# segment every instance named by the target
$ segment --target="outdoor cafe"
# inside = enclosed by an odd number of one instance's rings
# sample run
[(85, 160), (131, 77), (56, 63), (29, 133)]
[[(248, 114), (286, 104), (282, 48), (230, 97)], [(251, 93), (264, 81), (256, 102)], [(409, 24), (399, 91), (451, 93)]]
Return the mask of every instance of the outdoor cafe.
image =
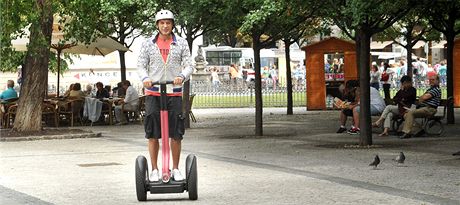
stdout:
[[(113, 125), (115, 120), (115, 106), (120, 105), (122, 113), (126, 115), (128, 120), (132, 122), (139, 121), (142, 125), (142, 122), (145, 110), (144, 103), (144, 96), (140, 96), (137, 110), (132, 110), (124, 109), (124, 104), (119, 103), (124, 99), (123, 96), (104, 98), (95, 98), (90, 96), (82, 98), (76, 97), (65, 97), (61, 96), (57, 97), (46, 98), (42, 103), (42, 122), (44, 126), (55, 127), (66, 126), (70, 126), (72, 127), (77, 124), (82, 125), (93, 125), (93, 123)], [(0, 116), (1, 128), (12, 128), (18, 108), (18, 98), (1, 101), (0, 108)]]

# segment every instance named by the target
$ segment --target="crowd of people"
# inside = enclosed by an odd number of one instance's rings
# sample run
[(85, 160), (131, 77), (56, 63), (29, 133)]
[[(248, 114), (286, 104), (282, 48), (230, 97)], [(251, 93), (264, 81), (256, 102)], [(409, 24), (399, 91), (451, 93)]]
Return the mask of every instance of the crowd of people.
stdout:
[[(441, 100), (441, 91), (440, 89), (441, 79), (438, 74), (428, 75), (429, 86), (424, 94), (417, 98), (413, 79), (407, 75), (403, 75), (399, 80), (400, 89), (390, 101), (384, 101), (372, 80), (373, 76), (371, 73), (370, 102), (370, 109), (371, 115), (379, 115), (378, 120), (372, 123), (373, 127), (378, 127), (383, 126), (383, 131), (378, 136), (387, 136), (392, 122), (397, 117), (404, 120), (403, 128), (400, 137), (402, 139), (424, 134), (424, 130), (422, 129), (415, 133), (413, 127), (415, 118), (425, 118), (435, 115)], [(340, 126), (336, 133), (342, 133), (346, 131), (350, 134), (356, 134), (360, 133), (359, 122), (360, 101), (359, 97), (360, 89), (359, 81), (355, 80), (348, 80), (343, 90), (342, 100), (340, 100), (340, 103), (335, 106), (341, 108), (340, 117)], [(347, 117), (352, 117), (353, 122), (349, 130), (346, 128)], [(377, 66), (373, 66), (371, 72), (377, 72)], [(389, 69), (385, 64), (384, 72)], [(387, 97), (386, 90), (384, 95)], [(384, 89), (386, 87), (384, 82)], [(388, 79), (383, 80), (388, 81)]]
[[(391, 87), (395, 88), (400, 87), (400, 81), (403, 76), (408, 75), (407, 70), (407, 63), (405, 59), (402, 59), (398, 62), (389, 63), (385, 62), (381, 62), (379, 66), (375, 61), (373, 64), (370, 72), (371, 76), (371, 83), (375, 88), (379, 89), (379, 85), (381, 84), (385, 90)], [(443, 60), (433, 65), (425, 62), (418, 57), (412, 64), (413, 83), (415, 88), (423, 88), (429, 86), (429, 77), (434, 75), (438, 75), (440, 79), (440, 86), (446, 86), (446, 77), (447, 71), (446, 60)]]
[(125, 81), (118, 83), (116, 88), (111, 89), (110, 85), (105, 85), (101, 82), (97, 82), (94, 87), (90, 84), (87, 85), (85, 90), (83, 91), (80, 83), (74, 83), (69, 86), (68, 90), (64, 93), (62, 97), (70, 99), (76, 99), (95, 98), (100, 100), (104, 100), (114, 97), (118, 99), (114, 101), (115, 120), (117, 121), (117, 125), (124, 125), (128, 123), (126, 117), (123, 113), (123, 111), (135, 111), (138, 107), (139, 96), (137, 90), (131, 85), (130, 81), (126, 80)]
[[(250, 88), (254, 82), (255, 78), (255, 71), (252, 66), (248, 66), (242, 67), (236, 64), (231, 64), (227, 69), (220, 67), (212, 66), (206, 69), (210, 74), (210, 81), (213, 87), (213, 91), (217, 91), (223, 84), (228, 82), (231, 90), (246, 88)], [(270, 66), (261, 66), (261, 77), (262, 87), (265, 89), (270, 89), (275, 90), (279, 88), (280, 84), (279, 74), (279, 70), (275, 64)], [(298, 64), (292, 69), (291, 76), (292, 82), (294, 89), (301, 89), (305, 84), (305, 68)]]

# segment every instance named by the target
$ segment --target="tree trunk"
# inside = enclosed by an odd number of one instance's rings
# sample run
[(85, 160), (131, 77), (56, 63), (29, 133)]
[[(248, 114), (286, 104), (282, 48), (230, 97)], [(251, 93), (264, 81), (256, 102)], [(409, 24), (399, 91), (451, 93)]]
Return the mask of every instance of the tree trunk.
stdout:
[[(185, 124), (185, 128), (190, 128), (190, 114), (189, 116), (190, 110), (190, 80), (188, 81), (186, 81), (183, 86), (183, 98), (182, 100), (183, 104), (183, 108), (185, 116), (184, 122)], [(193, 42), (193, 37), (187, 33), (186, 38), (189, 48), (190, 54), (192, 54)]]
[(292, 80), (291, 75), (290, 56), (290, 46), (291, 44), (290, 39), (286, 39), (285, 37), (284, 41), (285, 47), (286, 69), (286, 85), (287, 93), (287, 115), (292, 115), (293, 113), (293, 97)]
[[(406, 58), (407, 67), (407, 71), (406, 71), (408, 76), (412, 78), (413, 78), (412, 58), (412, 45), (413, 47), (412, 40), (412, 36), (411, 32), (408, 32), (406, 36), (405, 35), (406, 41), (406, 49), (407, 55), (406, 53), (407, 60)], [(413, 81), (414, 82), (415, 82), (414, 78)]]
[[(454, 78), (453, 77), (454, 75), (453, 70), (454, 72), (453, 65), (453, 61), (454, 61), (453, 57), (454, 43), (455, 35), (453, 30), (446, 32), (447, 48), (447, 57), (446, 55), (447, 61), (447, 74), (446, 72), (447, 78), (447, 97), (452, 96), (453, 96), (453, 82)], [(449, 106), (447, 110), (447, 124), (455, 124), (455, 121), (454, 110), (453, 106)]]
[(18, 103), (18, 108), (13, 128), (13, 131), (40, 131), (42, 128), (42, 103), (44, 99), (43, 91), (47, 88), (47, 81), (43, 80), (47, 78), (49, 57), (49, 46), (51, 42), (53, 16), (52, 5), (52, 1), (48, 0), (37, 0), (35, 5), (39, 16), (37, 20), (33, 22), (30, 28), (30, 42), (26, 57), (25, 65), (27, 74), (22, 85), (21, 94)]
[(126, 66), (125, 53), (127, 52), (123, 51), (120, 51), (119, 49), (118, 54), (119, 52), (120, 64), (120, 69), (121, 77), (121, 81), (125, 81), (126, 79)]
[(363, 146), (368, 145), (372, 145), (372, 135), (370, 109), (370, 68), (369, 70), (370, 62), (370, 39), (371, 35), (366, 32), (367, 31), (361, 29), (357, 31), (357, 35), (356, 36), (359, 47), (356, 48), (359, 49), (359, 54), (357, 60), (359, 70), (360, 90), (360, 109), (359, 118), (360, 136), (360, 140), (359, 144)]
[(260, 35), (258, 34), (253, 34), (252, 38), (253, 38), (254, 61), (255, 77), (255, 100), (256, 104), (255, 125), (255, 135), (258, 136), (263, 136), (263, 118), (262, 120), (263, 112), (263, 107), (262, 94), (261, 90), (262, 88), (261, 84), (260, 53), (261, 48), (260, 43)]

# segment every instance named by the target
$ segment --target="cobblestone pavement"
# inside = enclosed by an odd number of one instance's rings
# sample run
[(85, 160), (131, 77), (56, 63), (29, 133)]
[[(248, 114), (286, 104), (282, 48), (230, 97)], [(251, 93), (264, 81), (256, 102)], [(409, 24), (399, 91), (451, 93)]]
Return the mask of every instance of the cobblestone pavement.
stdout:
[[(455, 157), (450, 154), (460, 150), (460, 125), (446, 125), (446, 134), (441, 137), (426, 137), (401, 140), (394, 136), (378, 137), (375, 130), (373, 147), (361, 148), (353, 146), (358, 142), (358, 136), (334, 133), (338, 127), (338, 111), (307, 111), (298, 107), (291, 116), (285, 115), (285, 108), (264, 108), (264, 136), (254, 136), (254, 109), (242, 109), (195, 109), (194, 113), (198, 121), (187, 132), (183, 142), (183, 152), (180, 169), (184, 169), (186, 154), (193, 153), (198, 157), (199, 193), (198, 201), (189, 201), (187, 194), (148, 195), (148, 203), (175, 204), (460, 204), (460, 157)], [(142, 127), (139, 123), (123, 126), (107, 126), (77, 127), (103, 134), (98, 138), (87, 138), (9, 142), (0, 142), (0, 204), (137, 204), (134, 177), (134, 160), (139, 155), (148, 155)], [(408, 158), (403, 166), (392, 161), (402, 150)], [(376, 153), (382, 161), (376, 170), (368, 166)], [(460, 116), (460, 110), (456, 110), (456, 116)]]

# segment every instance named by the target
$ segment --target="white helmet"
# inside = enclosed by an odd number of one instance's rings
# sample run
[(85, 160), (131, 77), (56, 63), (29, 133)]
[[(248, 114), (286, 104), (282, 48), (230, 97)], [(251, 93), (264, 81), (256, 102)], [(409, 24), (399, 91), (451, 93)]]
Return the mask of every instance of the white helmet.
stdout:
[(160, 20), (166, 19), (170, 19), (174, 21), (174, 16), (172, 12), (168, 10), (161, 10), (158, 12), (157, 13), (155, 17), (155, 21), (158, 22)]

